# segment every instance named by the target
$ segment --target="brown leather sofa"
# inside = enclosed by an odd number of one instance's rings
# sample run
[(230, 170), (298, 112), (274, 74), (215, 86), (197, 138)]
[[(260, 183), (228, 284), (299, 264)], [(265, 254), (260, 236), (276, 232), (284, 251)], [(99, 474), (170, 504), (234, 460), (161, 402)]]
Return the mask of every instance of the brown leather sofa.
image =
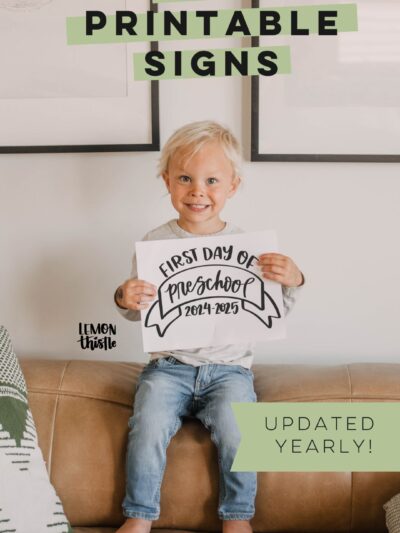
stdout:
[[(30, 404), (37, 427), (40, 443), (51, 479), (64, 504), (65, 511), (76, 533), (113, 533), (123, 521), (120, 505), (124, 495), (124, 469), (128, 419), (131, 413), (136, 381), (142, 368), (142, 364), (92, 361), (22, 360), (22, 366), (28, 384)], [(400, 473), (291, 473), (258, 473), (257, 513), (252, 523), (255, 531), (288, 533), (293, 532), (333, 533), (344, 532), (377, 533), (386, 531), (382, 505), (400, 490)], [(187, 420), (170, 445), (165, 476), (162, 488), (162, 515), (153, 527), (163, 530), (217, 531), (222, 528), (217, 516), (218, 475), (216, 451), (206, 430), (195, 420)], [(297, 365), (254, 365), (255, 388), (260, 401), (400, 401), (400, 364), (386, 364), (382, 363), (329, 366)]]

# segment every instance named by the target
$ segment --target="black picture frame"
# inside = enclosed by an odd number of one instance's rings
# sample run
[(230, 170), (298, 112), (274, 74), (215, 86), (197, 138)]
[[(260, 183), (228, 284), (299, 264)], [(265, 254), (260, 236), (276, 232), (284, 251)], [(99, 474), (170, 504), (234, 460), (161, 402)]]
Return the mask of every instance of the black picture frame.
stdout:
[[(251, 107), (250, 114), (251, 118), (250, 133), (251, 137), (250, 150), (250, 160), (256, 162), (266, 161), (279, 162), (376, 162), (381, 163), (400, 162), (400, 154), (312, 154), (293, 154), (289, 153), (285, 154), (264, 153), (260, 152), (259, 142), (260, 134), (260, 76), (251, 76)], [(251, 37), (251, 43), (252, 47), (256, 47), (260, 46), (260, 41), (259, 37)], [(260, 0), (252, 0), (252, 8), (260, 8)]]
[[(159, 97), (159, 84), (158, 80), (150, 80), (151, 129), (151, 140), (149, 143), (105, 144), (71, 145), (45, 145), (23, 146), (0, 146), (0, 154), (35, 153), (77, 153), (100, 152), (135, 152), (160, 151), (160, 120)], [(150, 51), (158, 51), (158, 42), (152, 41), (150, 44)], [(150, 0), (150, 10), (157, 12), (158, 6)]]

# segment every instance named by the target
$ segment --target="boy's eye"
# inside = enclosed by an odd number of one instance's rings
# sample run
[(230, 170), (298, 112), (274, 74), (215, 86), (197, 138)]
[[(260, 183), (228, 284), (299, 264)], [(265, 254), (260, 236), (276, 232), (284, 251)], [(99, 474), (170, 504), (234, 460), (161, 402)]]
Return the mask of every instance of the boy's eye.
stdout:
[(217, 181), (217, 178), (213, 177), (211, 177), (207, 179), (207, 181), (209, 184), (213, 184), (217, 183), (218, 179)]
[(183, 176), (179, 176), (179, 181), (183, 182), (185, 183), (190, 181), (190, 177), (185, 175), (181, 175)]

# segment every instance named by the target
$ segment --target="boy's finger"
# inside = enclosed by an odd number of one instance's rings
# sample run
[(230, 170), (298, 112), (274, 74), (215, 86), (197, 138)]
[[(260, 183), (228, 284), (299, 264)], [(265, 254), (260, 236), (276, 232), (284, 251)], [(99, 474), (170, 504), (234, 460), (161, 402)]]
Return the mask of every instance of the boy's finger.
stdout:
[(156, 290), (156, 289), (151, 286), (145, 285), (136, 285), (133, 290), (133, 294), (140, 294), (155, 295), (157, 291)]
[(150, 302), (154, 301), (154, 297), (144, 296), (146, 295), (140, 294), (137, 296), (141, 299), (137, 302), (140, 303)]
[(153, 284), (143, 280), (138, 280), (142, 285), (147, 287), (152, 288), (155, 290), (158, 288)]
[(264, 274), (263, 272), (263, 277), (270, 280), (280, 282), (280, 283), (284, 281), (284, 277), (282, 274), (278, 274), (269, 272), (265, 272)]
[(277, 265), (270, 265), (268, 266), (263, 266), (261, 270), (266, 273), (284, 274), (285, 272), (285, 271), (284, 267)]
[(267, 254), (263, 256), (260, 256), (258, 264), (260, 265), (271, 264), (282, 264), (286, 262), (286, 257), (282, 255), (277, 255), (279, 254), (273, 255)]
[(141, 294), (150, 296), (154, 296), (156, 295), (156, 291), (157, 290), (144, 288), (139, 291), (138, 290), (138, 294)]

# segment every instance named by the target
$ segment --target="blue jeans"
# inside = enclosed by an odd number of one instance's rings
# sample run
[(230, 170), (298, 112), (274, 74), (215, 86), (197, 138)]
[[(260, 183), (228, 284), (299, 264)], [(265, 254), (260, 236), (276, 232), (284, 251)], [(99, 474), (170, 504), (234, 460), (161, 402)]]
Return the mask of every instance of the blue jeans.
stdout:
[(231, 402), (252, 402), (256, 401), (253, 385), (253, 372), (241, 366), (231, 365), (209, 364), (197, 367), (181, 363), (171, 356), (152, 361), (145, 367), (139, 378), (134, 405), (134, 413), (129, 422), (129, 432), (126, 467), (126, 494), (122, 505), (124, 516), (154, 520), (158, 518), (160, 513), (160, 489), (166, 461), (166, 449), (171, 439), (182, 425), (182, 417), (194, 415), (210, 430), (212, 439), (218, 450), (220, 477), (220, 488), (218, 513), (221, 520), (248, 520), (254, 516), (254, 502), (256, 491), (256, 472), (234, 472), (230, 471), (240, 440), (240, 434), (234, 418)]

